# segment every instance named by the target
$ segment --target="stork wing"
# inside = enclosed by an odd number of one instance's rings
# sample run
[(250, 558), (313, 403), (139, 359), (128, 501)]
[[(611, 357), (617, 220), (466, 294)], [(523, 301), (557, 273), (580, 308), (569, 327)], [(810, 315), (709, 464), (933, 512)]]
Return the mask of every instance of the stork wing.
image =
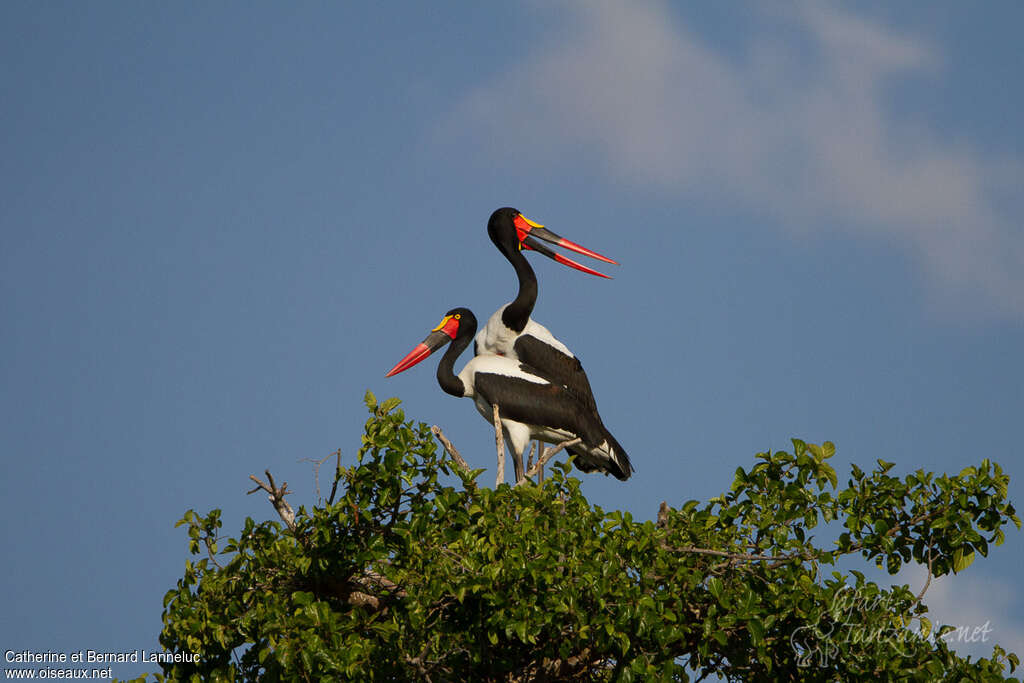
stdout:
[(514, 347), (517, 357), (535, 372), (552, 382), (564, 386), (581, 404), (588, 411), (597, 415), (597, 407), (588, 378), (578, 358), (564, 353), (547, 343), (529, 334), (522, 334), (515, 340)]

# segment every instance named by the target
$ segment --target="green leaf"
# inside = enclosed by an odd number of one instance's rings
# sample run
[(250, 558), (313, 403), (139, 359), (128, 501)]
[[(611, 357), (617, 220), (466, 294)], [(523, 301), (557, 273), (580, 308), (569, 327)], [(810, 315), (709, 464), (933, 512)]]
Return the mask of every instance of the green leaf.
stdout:
[(961, 546), (954, 551), (953, 560), (953, 570), (956, 574), (964, 570), (972, 564), (975, 558), (975, 551), (968, 546)]
[(712, 577), (707, 580), (707, 586), (709, 591), (715, 598), (715, 599), (720, 601), (723, 588), (723, 582), (717, 577)]
[(303, 607), (312, 604), (315, 598), (313, 593), (304, 591), (297, 591), (292, 594), (292, 599), (297, 606)]
[(756, 618), (748, 621), (747, 625), (751, 636), (752, 643), (755, 647), (759, 645), (763, 642), (765, 635), (765, 629), (761, 620)]

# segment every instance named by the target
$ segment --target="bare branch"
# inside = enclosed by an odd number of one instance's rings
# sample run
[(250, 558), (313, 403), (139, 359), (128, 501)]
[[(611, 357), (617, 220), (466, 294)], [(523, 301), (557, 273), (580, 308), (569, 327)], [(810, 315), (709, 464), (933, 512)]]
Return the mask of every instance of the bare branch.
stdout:
[[(539, 484), (543, 483), (544, 477), (544, 468), (542, 463), (538, 468), (537, 472), (537, 483)], [(538, 441), (533, 442), (537, 449), (542, 449), (542, 442), (538, 440)], [(531, 455), (533, 452), (533, 445), (531, 448)]]
[(538, 471), (552, 458), (556, 455), (563, 449), (580, 443), (582, 439), (578, 437), (576, 438), (564, 441), (552, 447), (545, 449), (542, 455), (539, 457), (534, 469)]
[(676, 547), (670, 546), (662, 542), (662, 547), (669, 551), (675, 552), (722, 557), (727, 561), (713, 567), (709, 571), (717, 573), (723, 569), (723, 565), (726, 567), (748, 562), (761, 562), (768, 563), (767, 568), (772, 569), (797, 559), (805, 561), (812, 561), (816, 558), (812, 554), (797, 552), (787, 555), (766, 555), (746, 553), (741, 553), (690, 546)]
[(336, 453), (337, 457), (336, 467), (334, 479), (332, 485), (331, 492), (326, 502), (327, 506), (333, 504), (337, 489), (338, 482), (340, 478), (341, 467), (340, 463), (341, 459), (341, 451), (340, 447)]
[(431, 431), (440, 442), (446, 451), (453, 459), (460, 468), (468, 475), (471, 471), (470, 466), (460, 454), (451, 442), (443, 433), (439, 426), (431, 426)]
[(213, 539), (207, 536), (203, 539), (210, 559), (214, 565), (223, 570), (223, 566), (218, 562), (214, 554), (213, 545), (217, 540)]
[(577, 438), (561, 442), (558, 445), (545, 449), (543, 453), (538, 459), (536, 464), (528, 471), (524, 475), (522, 479), (516, 482), (517, 486), (525, 481), (530, 479), (541, 471), (544, 465), (553, 457), (563, 449), (581, 442), (581, 438)]
[[(340, 468), (340, 463), (341, 452), (340, 448), (321, 459), (303, 458), (299, 462), (309, 462), (314, 464), (315, 489), (318, 500), (322, 500), (319, 483), (319, 472), (322, 465), (332, 456), (336, 456), (338, 461), (338, 468)], [(332, 499), (333, 493), (336, 489), (337, 481), (337, 469), (336, 467), (334, 486), (332, 489)]]
[[(905, 523), (899, 521), (885, 533), (885, 537), (892, 537), (902, 530), (906, 527), (911, 527), (946, 512), (947, 507), (940, 507), (927, 512), (923, 512), (919, 514)], [(831, 551), (831, 554), (835, 557), (860, 551), (865, 546), (866, 542), (862, 539), (845, 550), (837, 549)]]
[(709, 555), (721, 557), (734, 561), (755, 561), (784, 562), (794, 558), (787, 556), (775, 556), (741, 553), (737, 553), (712, 549), (708, 549), (691, 546), (683, 547), (670, 547), (669, 550), (686, 553)]
[(932, 578), (933, 562), (932, 548), (929, 543), (927, 561), (928, 559), (928, 564), (927, 568), (928, 574), (925, 584), (916, 598), (917, 603), (921, 601), (929, 587)]
[(416, 657), (412, 657), (406, 653), (405, 657), (405, 661), (414, 667), (427, 683), (432, 683), (432, 680), (427, 669), (423, 663), (428, 652), (429, 644), (428, 642)]
[(264, 470), (270, 484), (265, 483), (254, 475), (250, 475), (250, 479), (257, 483), (258, 487), (248, 492), (250, 494), (262, 489), (269, 493), (269, 499), (288, 528), (293, 532), (297, 529), (294, 521), (295, 515), (294, 511), (283, 496), (293, 493), (287, 490), (287, 482), (284, 482), (280, 488), (276, 487), (272, 476), (269, 470)]
[(497, 450), (497, 472), (495, 488), (505, 481), (505, 457), (503, 435), (500, 420), (499, 407), (496, 402), (493, 406), (493, 420), (495, 428), (495, 434)]

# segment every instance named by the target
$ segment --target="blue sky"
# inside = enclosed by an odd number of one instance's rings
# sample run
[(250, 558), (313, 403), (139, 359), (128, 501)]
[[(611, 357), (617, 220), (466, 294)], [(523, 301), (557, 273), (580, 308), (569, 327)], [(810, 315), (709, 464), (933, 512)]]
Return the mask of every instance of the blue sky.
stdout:
[[(582, 357), (606, 421), (638, 470), (628, 483), (591, 475), (584, 488), (595, 503), (651, 519), (660, 503), (716, 496), (760, 450), (788, 448), (790, 437), (836, 442), (841, 479), (850, 462), (896, 461), (899, 473), (919, 468), (955, 472), (988, 456), (1010, 471), (1012, 499), (1024, 500), (1018, 432), (1024, 409), (1024, 145), (1019, 37), (1024, 11), (1016, 2), (989, 3), (983, 12), (962, 3), (734, 5), (681, 9), (667, 3), (431, 3), (427, 5), (31, 3), (0, 4), (1, 108), (0, 393), (5, 604), (0, 650), (157, 649), (162, 597), (184, 570), (186, 538), (173, 524), (186, 509), (223, 508), (226, 533), (274, 513), (263, 496), (246, 496), (249, 475), (269, 468), (295, 490), (294, 506), (315, 498), (311, 464), (339, 447), (350, 464), (359, 448), (365, 390), (402, 397), (407, 415), (441, 426), (472, 463), (492, 467), (493, 434), (468, 401), (447, 397), (435, 384), (432, 361), (387, 381), (383, 375), (453, 306), (468, 306), (483, 319), (514, 295), (514, 274), (485, 236), (491, 210), (509, 204), (564, 236), (621, 261), (604, 282), (535, 258), (541, 289), (535, 316)], [(1024, 653), (1024, 602), (1017, 579), (1024, 560), (1024, 538), (1014, 531), (990, 558), (933, 586), (928, 598), (946, 620), (991, 621), (992, 639)], [(966, 654), (990, 654), (992, 642), (957, 646)]]

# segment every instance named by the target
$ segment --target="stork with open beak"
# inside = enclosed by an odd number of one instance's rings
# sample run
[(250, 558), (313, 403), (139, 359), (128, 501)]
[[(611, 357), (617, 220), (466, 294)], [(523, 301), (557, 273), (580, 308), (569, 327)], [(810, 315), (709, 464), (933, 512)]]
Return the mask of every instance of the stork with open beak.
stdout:
[(596, 413), (597, 409), (589, 381), (578, 358), (544, 326), (530, 318), (538, 296), (537, 278), (523, 251), (535, 251), (562, 264), (599, 277), (609, 277), (548, 248), (541, 240), (605, 262), (615, 264), (613, 260), (558, 235), (526, 217), (516, 209), (506, 207), (495, 211), (488, 221), (488, 236), (513, 267), (518, 278), (518, 292), (513, 300), (496, 311), (476, 336), (474, 352), (478, 355), (493, 354), (523, 361), (550, 379), (561, 383), (579, 398), (588, 409)]

